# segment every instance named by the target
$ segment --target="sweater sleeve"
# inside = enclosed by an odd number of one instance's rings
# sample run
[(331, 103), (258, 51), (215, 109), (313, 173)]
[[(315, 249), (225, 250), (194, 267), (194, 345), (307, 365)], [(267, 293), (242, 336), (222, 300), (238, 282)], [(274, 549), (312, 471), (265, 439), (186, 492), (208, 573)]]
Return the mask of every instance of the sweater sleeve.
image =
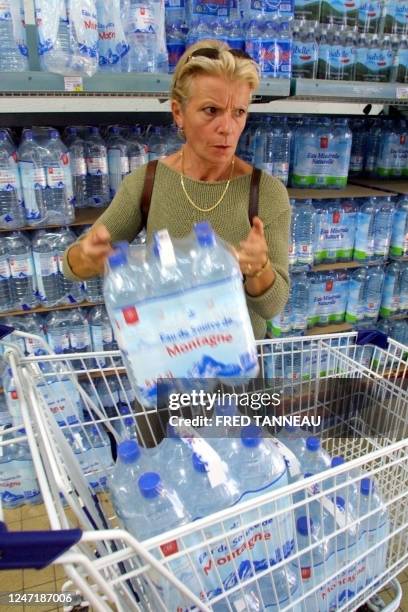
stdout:
[(282, 311), (287, 301), (289, 294), (288, 252), (290, 217), (290, 208), (288, 194), (285, 186), (279, 181), (262, 172), (259, 201), (259, 216), (264, 224), (265, 238), (269, 248), (269, 256), (275, 276), (275, 280), (272, 286), (259, 296), (246, 295), (247, 303), (252, 310), (267, 321)]
[[(101, 224), (105, 225), (111, 236), (112, 243), (123, 240), (132, 241), (139, 231), (142, 220), (140, 208), (140, 201), (143, 190), (146, 165), (138, 169), (123, 180), (117, 192), (110, 205), (95, 222), (92, 227)], [(63, 275), (70, 280), (77, 281), (83, 280), (74, 274), (68, 262), (68, 252), (72, 245), (64, 251), (63, 260)], [(77, 245), (81, 238), (74, 243)]]

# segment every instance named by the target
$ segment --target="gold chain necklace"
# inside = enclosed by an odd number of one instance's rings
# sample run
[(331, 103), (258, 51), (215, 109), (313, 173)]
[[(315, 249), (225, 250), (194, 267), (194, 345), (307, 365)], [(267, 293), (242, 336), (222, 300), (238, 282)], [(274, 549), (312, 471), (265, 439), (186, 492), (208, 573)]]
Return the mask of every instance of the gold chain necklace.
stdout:
[(197, 205), (191, 198), (187, 192), (185, 187), (184, 180), (184, 148), (182, 148), (181, 153), (181, 173), (180, 180), (183, 191), (190, 204), (197, 210), (201, 212), (209, 212), (215, 209), (221, 203), (225, 196), (227, 192), (233, 175), (235, 162), (235, 157), (232, 159), (230, 175), (224, 190), (220, 198), (215, 204), (208, 208), (202, 208)]

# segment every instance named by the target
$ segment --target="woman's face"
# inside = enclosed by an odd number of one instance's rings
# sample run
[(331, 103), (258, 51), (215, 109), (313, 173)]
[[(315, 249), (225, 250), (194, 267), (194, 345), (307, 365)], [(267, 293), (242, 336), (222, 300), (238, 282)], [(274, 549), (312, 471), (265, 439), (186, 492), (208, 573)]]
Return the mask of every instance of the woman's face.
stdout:
[(183, 128), (187, 143), (201, 160), (211, 164), (225, 163), (232, 159), (235, 152), (239, 138), (245, 126), (250, 99), (251, 87), (244, 81), (229, 81), (222, 77), (205, 75), (196, 75), (191, 83), (189, 99), (182, 108), (178, 102), (173, 101), (173, 114), (178, 125)]

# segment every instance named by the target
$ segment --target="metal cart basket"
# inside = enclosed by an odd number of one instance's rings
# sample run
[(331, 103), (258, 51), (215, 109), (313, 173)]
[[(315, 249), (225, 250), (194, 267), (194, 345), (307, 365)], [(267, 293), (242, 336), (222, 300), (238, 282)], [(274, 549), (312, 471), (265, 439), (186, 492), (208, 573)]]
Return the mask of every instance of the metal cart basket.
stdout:
[[(4, 353), (20, 403), (14, 418), (28, 424), (27, 437), (40, 470), (39, 479), (55, 539), (65, 544), (55, 545), (50, 562), (62, 563), (71, 582), (70, 590), (77, 590), (94, 610), (171, 610), (260, 611), (266, 609), (285, 611), (355, 610), (366, 601), (372, 610), (397, 610), (402, 592), (395, 578), (408, 564), (408, 433), (407, 348), (377, 333), (350, 333), (260, 341), (258, 345), (261, 374), (257, 380), (222, 388), (252, 398), (261, 393), (280, 395), (279, 415), (322, 418), (318, 434), (330, 456), (342, 456), (345, 461), (325, 471), (296, 479), (296, 457), (285, 455), (292, 483), (172, 530), (142, 541), (125, 530), (110, 501), (109, 487), (113, 464), (110, 452), (132, 426), (147, 457), (153, 457), (164, 434), (165, 419), (160, 411), (147, 410), (135, 401), (119, 352), (54, 355), (41, 339), (15, 331), (19, 338), (42, 347), (39, 355), (24, 356), (12, 345), (13, 335), (5, 339)], [(363, 479), (369, 478), (378, 497), (368, 494), (368, 506), (355, 500)], [(393, 602), (387, 606), (374, 598), (387, 584), (394, 590)], [(282, 449), (283, 437), (272, 426), (264, 429), (270, 444)], [(295, 531), (299, 515), (310, 521), (301, 545)], [(12, 549), (12, 533), (2, 539), (3, 555), (0, 568), (7, 568), (7, 550)], [(186, 429), (181, 433), (192, 447), (200, 437), (200, 430)], [(78, 438), (95, 460), (85, 463), (78, 449)], [(310, 520), (318, 514), (322, 528), (313, 534)], [(329, 562), (318, 562), (322, 551), (332, 551)], [(325, 528), (325, 515), (330, 516), (330, 531)], [(343, 497), (343, 505), (336, 504), (339, 497)], [(386, 519), (378, 523), (379, 513)]]

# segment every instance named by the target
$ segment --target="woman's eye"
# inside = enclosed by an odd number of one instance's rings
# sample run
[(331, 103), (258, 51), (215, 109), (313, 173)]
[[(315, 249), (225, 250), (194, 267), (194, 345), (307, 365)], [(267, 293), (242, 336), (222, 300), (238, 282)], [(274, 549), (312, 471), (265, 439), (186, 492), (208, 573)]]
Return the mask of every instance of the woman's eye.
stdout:
[(246, 114), (246, 111), (243, 109), (237, 109), (236, 108), (235, 113), (237, 117), (241, 117)]
[(215, 115), (217, 110), (215, 107), (206, 107), (204, 110), (205, 113), (209, 115)]

